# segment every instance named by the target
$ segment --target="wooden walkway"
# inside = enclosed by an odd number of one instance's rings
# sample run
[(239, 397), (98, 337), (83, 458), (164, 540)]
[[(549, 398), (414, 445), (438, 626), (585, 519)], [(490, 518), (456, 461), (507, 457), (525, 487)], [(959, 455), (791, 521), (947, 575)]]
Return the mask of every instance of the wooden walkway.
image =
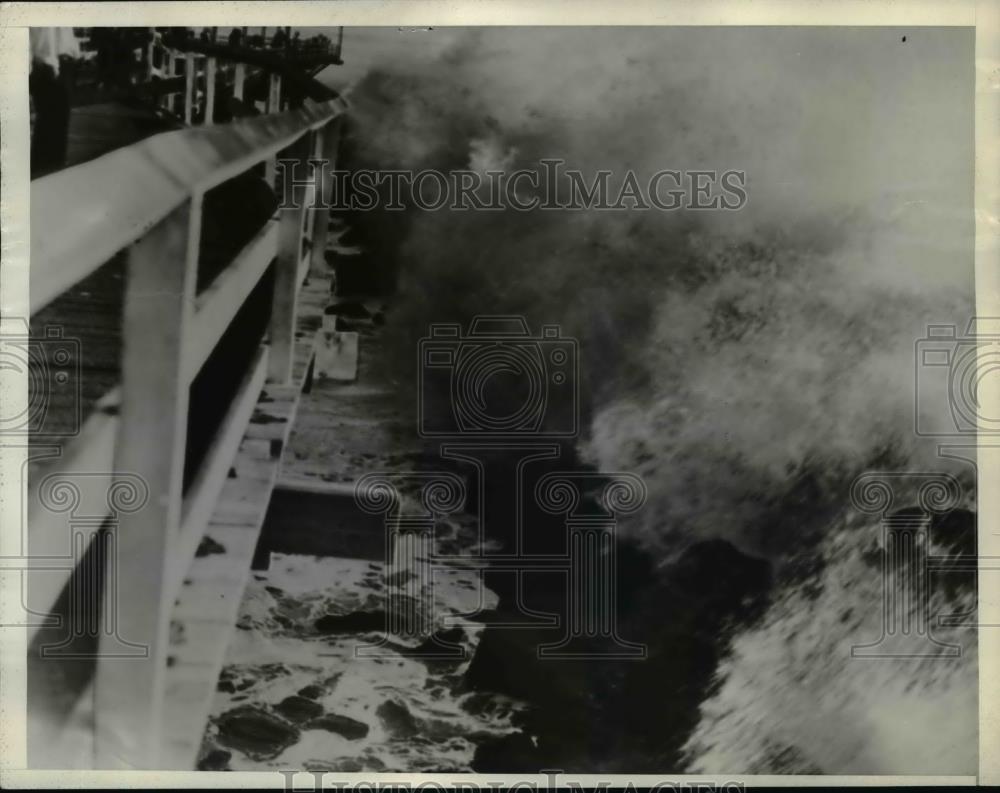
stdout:
[(193, 768), (226, 649), (236, 623), (237, 613), (273, 487), (278, 476), (285, 447), (314, 356), (317, 333), (330, 296), (331, 278), (316, 275), (301, 289), (292, 379), (289, 386), (263, 386), (223, 489), (207, 526), (202, 546), (206, 551), (196, 555), (184, 579), (172, 618), (167, 672), (163, 768)]
[(103, 102), (71, 108), (67, 152), (67, 168), (85, 162), (122, 147), (131, 145), (154, 134), (180, 128), (180, 124), (141, 105), (130, 105), (123, 102)]
[[(314, 352), (334, 272), (326, 265), (329, 211), (312, 207), (317, 185), (297, 187), (296, 205), (278, 209), (265, 178), (273, 181), (275, 158), (335, 157), (343, 102), (333, 102), (246, 121), (161, 134), (32, 183), (31, 298), (33, 334), (75, 350), (66, 387), (50, 391), (43, 427), (31, 436), (26, 537), (27, 606), (35, 616), (61, 616), (62, 624), (29, 623), (29, 761), (33, 766), (191, 768), (266, 509)], [(125, 485), (137, 495), (132, 504), (115, 500)], [(46, 385), (44, 364), (32, 370)], [(255, 200), (259, 185), (269, 199)]]
[[(323, 311), (330, 299), (331, 277), (313, 277), (304, 285), (300, 299), (293, 377), (290, 386), (263, 386), (217, 503), (208, 523), (204, 539), (187, 572), (173, 610), (166, 680), (166, 699), (163, 768), (193, 769), (226, 648), (231, 637), (261, 528), (284, 455), (273, 453), (283, 447), (293, 425), (302, 389), (307, 383)], [(40, 760), (51, 761), (54, 740), (58, 745), (57, 753), (69, 767), (89, 768), (94, 749), (94, 731), (88, 726), (95, 716), (93, 682), (91, 678), (78, 694), (80, 704), (70, 716), (36, 738), (47, 743), (38, 753)], [(67, 685), (57, 660), (36, 659), (35, 675), (44, 672), (47, 685)]]

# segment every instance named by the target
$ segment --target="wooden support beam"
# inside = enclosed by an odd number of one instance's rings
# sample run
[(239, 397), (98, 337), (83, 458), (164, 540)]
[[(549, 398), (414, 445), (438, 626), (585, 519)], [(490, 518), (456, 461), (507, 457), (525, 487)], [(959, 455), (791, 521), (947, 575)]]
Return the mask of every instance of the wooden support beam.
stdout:
[[(101, 635), (101, 657), (97, 667), (95, 699), (95, 768), (155, 769), (161, 723), (168, 634), (172, 600), (167, 595), (170, 560), (180, 528), (189, 385), (185, 372), (185, 335), (194, 300), (202, 202), (199, 194), (172, 212), (131, 249), (123, 316), (122, 393), (120, 424), (115, 447), (115, 477), (140, 477), (148, 490), (148, 500), (142, 508), (121, 516), (114, 538), (115, 552), (109, 555), (104, 612), (116, 629), (116, 636)], [(145, 659), (114, 657), (122, 641), (146, 647)]]
[(281, 92), (281, 75), (276, 72), (271, 72), (269, 78), (269, 92), (265, 112), (269, 114), (280, 112)]
[(217, 63), (215, 57), (208, 57), (206, 63), (205, 75), (206, 87), (206, 101), (204, 119), (206, 125), (213, 123), (214, 117), (214, 108), (216, 92), (216, 69)]
[(185, 82), (184, 105), (184, 116), (185, 124), (190, 125), (193, 123), (193, 114), (195, 99), (195, 68), (194, 57), (189, 54), (185, 59)]
[(239, 62), (235, 64), (233, 94), (234, 98), (242, 102), (244, 98), (244, 88), (246, 73), (246, 67), (244, 63)]
[[(269, 76), (269, 85), (268, 96), (265, 106), (265, 114), (274, 114), (280, 112), (280, 99), (281, 79), (280, 74), (273, 72)], [(265, 179), (273, 188), (275, 184), (276, 169), (275, 158), (269, 158), (265, 164)]]
[[(172, 50), (166, 49), (163, 54), (162, 70), (164, 75), (169, 78), (174, 76), (174, 54)], [(161, 102), (161, 106), (168, 110), (172, 110), (172, 103), (173, 99), (171, 94), (164, 94)]]
[[(307, 208), (304, 217), (304, 239), (311, 245), (314, 233), (315, 211), (321, 188), (322, 171), (318, 168), (314, 171), (309, 165), (307, 173), (316, 177), (306, 192)], [(316, 160), (321, 158), (322, 128), (309, 131), (309, 161)]]
[[(303, 227), (305, 185), (294, 185), (285, 207), (279, 210), (279, 232), (270, 327), (269, 381), (280, 384), (288, 384), (292, 370), (296, 313), (296, 301), (299, 284), (298, 276)], [(289, 147), (287, 168), (294, 167), (300, 174), (305, 167), (308, 156), (308, 135), (304, 135)]]
[(320, 193), (316, 208), (312, 210), (313, 216), (313, 225), (310, 270), (310, 274), (325, 274), (328, 270), (325, 255), (328, 237), (330, 212), (329, 207), (332, 197), (333, 180), (329, 172), (335, 167), (340, 138), (341, 128), (339, 119), (335, 119), (318, 130), (318, 158), (324, 162), (323, 168), (324, 174), (320, 181)]
[(240, 385), (239, 390), (220, 426), (210, 449), (187, 493), (182, 510), (182, 533), (174, 552), (172, 582), (177, 585), (190, 565), (209, 519), (213, 512), (233, 461), (259, 398), (265, 380), (267, 348), (262, 347)]
[(146, 71), (147, 79), (150, 79), (155, 71), (154, 55), (156, 44), (156, 37), (155, 28), (148, 28), (150, 39), (146, 49)]
[(214, 349), (234, 318), (264, 274), (277, 253), (278, 224), (269, 220), (216, 279), (196, 297), (189, 338), (189, 353), (186, 357), (189, 378), (193, 379)]

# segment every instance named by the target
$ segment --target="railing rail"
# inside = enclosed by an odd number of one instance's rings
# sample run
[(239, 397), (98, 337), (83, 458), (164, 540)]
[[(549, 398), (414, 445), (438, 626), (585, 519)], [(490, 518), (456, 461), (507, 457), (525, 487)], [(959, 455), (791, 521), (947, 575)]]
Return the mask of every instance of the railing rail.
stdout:
[(323, 126), (346, 109), (346, 103), (339, 99), (321, 103), (308, 102), (303, 108), (276, 115), (266, 115), (227, 124), (186, 129), (157, 135), (89, 162), (34, 180), (31, 185), (31, 248), (30, 303), (32, 314), (87, 276), (122, 249), (133, 243), (191, 196), (206, 191), (259, 163), (271, 160), (307, 132)]
[[(119, 476), (141, 477), (150, 493), (143, 509), (120, 516), (114, 535), (106, 594), (105, 625), (111, 615), (114, 632), (101, 634), (101, 655), (112, 654), (122, 641), (146, 649), (146, 660), (98, 660), (94, 702), (97, 767), (156, 767), (171, 612), (181, 578), (190, 563), (265, 381), (283, 385), (291, 381), (297, 299), (303, 269), (318, 263), (315, 241), (303, 254), (303, 236), (328, 226), (328, 210), (306, 203), (319, 186), (296, 187), (299, 206), (279, 208), (204, 291), (196, 293), (205, 192), (262, 163), (271, 175), (279, 151), (303, 165), (318, 153), (333, 158), (345, 103), (335, 99), (282, 114), (161, 134), (79, 166), (36, 180), (31, 187), (31, 313), (49, 304), (120, 251), (128, 250), (118, 419), (103, 423), (99, 439), (80, 434), (95, 449), (109, 447), (108, 431), (114, 430), (111, 480)], [(274, 271), (267, 342), (253, 359), (190, 486), (185, 492), (184, 480), (190, 385), (270, 265)], [(65, 532), (65, 523), (37, 508), (29, 517), (29, 547), (39, 535)], [(86, 461), (90, 450), (75, 448), (65, 457)], [(53, 541), (41, 535), (41, 547)]]

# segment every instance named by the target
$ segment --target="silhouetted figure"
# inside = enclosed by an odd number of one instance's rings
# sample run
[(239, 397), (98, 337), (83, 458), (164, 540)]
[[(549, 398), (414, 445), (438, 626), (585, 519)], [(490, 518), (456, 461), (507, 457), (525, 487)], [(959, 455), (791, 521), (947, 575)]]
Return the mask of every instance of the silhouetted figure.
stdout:
[(29, 36), (32, 61), (29, 77), (29, 93), (35, 110), (35, 119), (32, 134), (30, 160), (32, 178), (63, 168), (66, 162), (71, 96), (75, 60), (80, 54), (79, 43), (71, 28), (30, 28)]
[(242, 46), (242, 32), (240, 28), (234, 28), (229, 35), (228, 40), (229, 47), (238, 47)]
[(165, 46), (181, 48), (185, 43), (193, 38), (193, 32), (190, 28), (184, 27), (172, 27), (163, 29), (161, 39)]
[(285, 46), (287, 38), (286, 34), (283, 28), (279, 27), (271, 40), (271, 49), (279, 49)]

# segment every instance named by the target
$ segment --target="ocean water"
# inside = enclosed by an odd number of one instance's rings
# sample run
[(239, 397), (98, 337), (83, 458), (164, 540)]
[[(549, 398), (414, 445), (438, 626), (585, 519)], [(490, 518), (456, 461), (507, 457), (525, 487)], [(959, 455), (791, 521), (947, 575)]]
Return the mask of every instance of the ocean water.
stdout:
[[(342, 635), (325, 635), (314, 627), (318, 617), (379, 610), (385, 607), (384, 564), (357, 560), (274, 554), (268, 574), (256, 574), (245, 595), (236, 636), (228, 652), (223, 680), (236, 681), (233, 690), (218, 692), (212, 709), (215, 719), (245, 704), (274, 713), (273, 707), (310, 685), (319, 689), (313, 700), (324, 713), (347, 717), (369, 727), (366, 736), (348, 737), (304, 723), (289, 746), (244, 752), (220, 735), (217, 722), (206, 735), (207, 745), (229, 748), (231, 770), (278, 769), (396, 771), (461, 771), (469, 769), (477, 740), (507, 733), (518, 704), (498, 696), (484, 704), (474, 692), (455, 693), (483, 626), (467, 622), (458, 641), (468, 658), (459, 662), (419, 659), (405, 653), (416, 645), (401, 638), (380, 657), (357, 657), (356, 651), (365, 644), (376, 644), (385, 633), (379, 629)], [(494, 607), (496, 599), (477, 585), (475, 573), (443, 570), (434, 576), (433, 609), (442, 618)], [(391, 702), (397, 718), (379, 716), (379, 707)]]
[[(526, 167), (553, 156), (582, 171), (650, 174), (662, 168), (746, 171), (749, 203), (737, 213), (630, 211), (361, 213), (350, 219), (383, 263), (398, 271), (399, 290), (383, 337), (403, 412), (413, 416), (418, 363), (414, 345), (433, 321), (467, 323), (480, 314), (523, 314), (532, 329), (554, 324), (580, 345), (581, 459), (598, 469), (639, 474), (650, 496), (643, 511), (620, 528), (664, 576), (684, 550), (714, 539), (771, 564), (776, 577), (763, 615), (720, 631), (715, 647), (720, 659), (683, 745), (683, 771), (778, 773), (971, 773), (975, 772), (977, 667), (973, 630), (936, 625), (936, 635), (963, 648), (959, 658), (857, 659), (850, 648), (880, 635), (883, 588), (894, 581), (879, 568), (881, 525), (852, 507), (851, 484), (867, 470), (956, 475), (966, 508), (975, 503), (972, 467), (938, 455), (937, 443), (915, 433), (917, 422), (947, 428), (954, 392), (919, 368), (917, 352), (930, 324), (954, 324), (961, 334), (974, 310), (972, 195), (972, 36), (963, 30), (823, 29), (571, 29), (432, 30), (406, 39), (365, 30), (380, 54), (354, 82), (345, 157), (348, 166), (389, 169)], [(323, 612), (375, 608), (379, 570), (353, 563), (286, 558), (248, 592), (244, 626), (228, 663), (262, 677), (263, 657), (295, 669), (218, 700), (215, 715), (251, 701), (274, 705), (312, 681), (324, 688), (322, 708), (369, 724), (368, 736), (352, 742), (324, 731), (306, 730), (280, 754), (260, 761), (233, 752), (232, 767), (469, 768), (478, 741), (516, 731), (531, 703), (461, 693), (462, 666), (443, 671), (405, 657), (366, 667), (310, 627)], [(932, 613), (969, 610), (975, 590), (934, 583)], [(420, 739), (400, 737), (398, 721), (370, 715), (389, 698), (407, 707)], [(918, 503), (913, 490), (898, 494), (899, 509)], [(337, 647), (337, 659), (318, 660), (328, 646)]]

